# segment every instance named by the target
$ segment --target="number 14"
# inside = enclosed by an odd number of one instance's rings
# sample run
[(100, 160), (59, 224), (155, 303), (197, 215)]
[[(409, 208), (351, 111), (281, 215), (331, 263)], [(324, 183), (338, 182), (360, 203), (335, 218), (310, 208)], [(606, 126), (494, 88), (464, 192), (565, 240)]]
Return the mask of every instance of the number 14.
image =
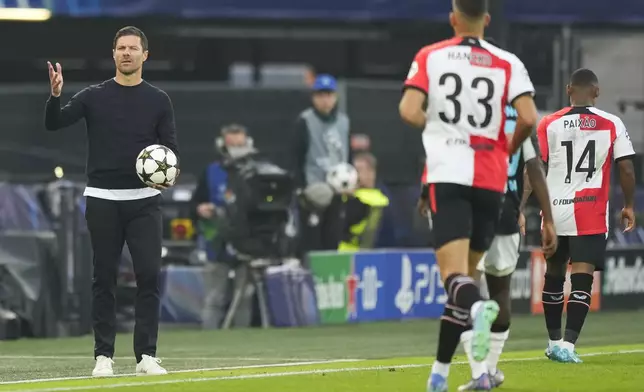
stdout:
[[(575, 167), (575, 172), (587, 174), (586, 178), (586, 182), (590, 181), (596, 170), (595, 163), (595, 148), (596, 144), (594, 140), (590, 140), (584, 149)], [(562, 141), (561, 144), (566, 150), (566, 159), (567, 161), (565, 183), (571, 183), (571, 177), (573, 161), (573, 141)], [(588, 163), (587, 167), (582, 167), (582, 165), (588, 155)]]

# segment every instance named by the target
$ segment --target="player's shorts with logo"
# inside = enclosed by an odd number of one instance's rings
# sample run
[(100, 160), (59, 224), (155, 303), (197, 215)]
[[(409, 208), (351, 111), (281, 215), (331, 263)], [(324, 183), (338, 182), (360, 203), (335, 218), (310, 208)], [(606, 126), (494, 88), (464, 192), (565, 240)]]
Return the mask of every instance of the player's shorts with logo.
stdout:
[(504, 195), (494, 191), (457, 184), (447, 183), (435, 183), (429, 185), (429, 194), (431, 214), (432, 230), (434, 238), (434, 244), (437, 249), (452, 241), (460, 239), (470, 239), (470, 249), (481, 252), (488, 250), (494, 238), (499, 218)]
[(596, 271), (600, 271), (604, 270), (605, 264), (605, 257), (607, 242), (607, 233), (577, 236), (558, 236), (558, 247), (554, 255), (548, 259), (548, 262), (564, 265), (569, 262), (574, 263), (578, 262), (587, 263), (594, 265)]

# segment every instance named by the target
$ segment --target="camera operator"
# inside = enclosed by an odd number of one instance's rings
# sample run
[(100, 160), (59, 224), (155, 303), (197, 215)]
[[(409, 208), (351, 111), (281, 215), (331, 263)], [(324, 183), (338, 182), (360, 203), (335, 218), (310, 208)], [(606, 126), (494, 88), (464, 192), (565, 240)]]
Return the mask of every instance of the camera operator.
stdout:
[[(295, 130), (291, 138), (291, 156), (293, 160), (291, 168), (296, 178), (297, 186), (302, 189), (314, 184), (326, 182), (326, 175), (329, 169), (338, 164), (350, 161), (349, 152), (350, 124), (347, 115), (338, 109), (337, 82), (332, 75), (321, 74), (315, 80), (312, 87), (312, 107), (305, 110), (298, 116)], [(340, 239), (340, 234), (342, 223), (342, 203), (340, 195), (334, 197), (330, 205), (321, 212), (315, 212), (304, 209), (300, 209), (300, 256), (311, 250), (336, 250)]]
[[(218, 156), (216, 160), (210, 163), (199, 180), (197, 187), (192, 196), (193, 212), (193, 217), (200, 234), (207, 243), (211, 244), (217, 233), (213, 218), (216, 218), (217, 210), (222, 208), (225, 204), (226, 191), (228, 175), (224, 162), (231, 157), (245, 154), (254, 150), (252, 140), (249, 136), (245, 127), (238, 124), (225, 125), (221, 130), (220, 134), (215, 140), (215, 148)], [(215, 250), (210, 246), (206, 246), (208, 261), (216, 261), (217, 257)]]
[(255, 152), (252, 141), (245, 127), (238, 124), (231, 124), (223, 127), (215, 140), (216, 160), (210, 163), (199, 180), (197, 187), (192, 197), (193, 211), (193, 219), (198, 230), (198, 246), (205, 252), (208, 263), (206, 267), (204, 278), (207, 291), (202, 319), (203, 328), (218, 328), (226, 312), (229, 300), (231, 287), (229, 277), (231, 269), (235, 267), (236, 261), (226, 249), (226, 244), (221, 237), (221, 228), (223, 210), (226, 204), (228, 179), (229, 175), (227, 165), (233, 157), (243, 156)]

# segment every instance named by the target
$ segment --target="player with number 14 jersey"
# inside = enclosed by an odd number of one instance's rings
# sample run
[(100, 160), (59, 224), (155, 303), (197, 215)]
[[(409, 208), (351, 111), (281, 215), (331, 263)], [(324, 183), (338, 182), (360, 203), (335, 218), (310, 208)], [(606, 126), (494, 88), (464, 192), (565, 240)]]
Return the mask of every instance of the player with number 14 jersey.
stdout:
[[(579, 69), (572, 74), (567, 89), (571, 105), (542, 119), (537, 130), (542, 158), (547, 168), (547, 182), (550, 193), (552, 209), (559, 245), (555, 253), (546, 259), (546, 269), (542, 294), (542, 302), (549, 339), (546, 356), (554, 361), (576, 363), (583, 362), (574, 348), (592, 303), (594, 271), (603, 271), (609, 226), (609, 195), (612, 164), (616, 161), (619, 168), (619, 178), (624, 197), (624, 206), (621, 217), (627, 224), (626, 231), (632, 230), (635, 222), (633, 207), (635, 187), (635, 179), (632, 158), (635, 154), (625, 126), (620, 118), (595, 107), (595, 103), (599, 95), (599, 84), (597, 76), (590, 69)], [(563, 335), (561, 319), (564, 307), (564, 284), (569, 263), (571, 289), (566, 306), (567, 314), (566, 326)]]
[(610, 175), (613, 161), (617, 161), (634, 156), (635, 154), (626, 129), (620, 118), (592, 106), (575, 106), (565, 108), (542, 119), (537, 131), (543, 160), (548, 165), (547, 179), (553, 206), (553, 213), (557, 234), (561, 236), (577, 236), (607, 233), (609, 225), (608, 205), (609, 201)]

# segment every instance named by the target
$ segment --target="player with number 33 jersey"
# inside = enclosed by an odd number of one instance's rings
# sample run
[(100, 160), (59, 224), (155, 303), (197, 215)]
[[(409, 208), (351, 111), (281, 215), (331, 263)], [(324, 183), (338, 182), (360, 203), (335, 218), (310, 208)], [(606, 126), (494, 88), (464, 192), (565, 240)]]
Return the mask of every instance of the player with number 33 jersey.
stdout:
[[(437, 261), (448, 299), (441, 319), (437, 355), (427, 385), (427, 392), (444, 392), (448, 390), (447, 381), (451, 361), (463, 332), (471, 328), (471, 338), (466, 344), (466, 350), (477, 365), (467, 389), (489, 389), (493, 386), (484, 363), (491, 349), (493, 332), (500, 308), (496, 301), (482, 299), (478, 287), (470, 275), (493, 241), (497, 228), (508, 176), (508, 157), (518, 151), (537, 123), (537, 113), (533, 98), (534, 87), (522, 62), (514, 55), (487, 42), (483, 37), (490, 18), (485, 0), (453, 0), (449, 19), (455, 33), (453, 38), (423, 47), (416, 53), (405, 82), (399, 110), (403, 122), (423, 130), (422, 139), (425, 150), (428, 191)], [(517, 126), (509, 144), (505, 132), (507, 104), (517, 109)]]

